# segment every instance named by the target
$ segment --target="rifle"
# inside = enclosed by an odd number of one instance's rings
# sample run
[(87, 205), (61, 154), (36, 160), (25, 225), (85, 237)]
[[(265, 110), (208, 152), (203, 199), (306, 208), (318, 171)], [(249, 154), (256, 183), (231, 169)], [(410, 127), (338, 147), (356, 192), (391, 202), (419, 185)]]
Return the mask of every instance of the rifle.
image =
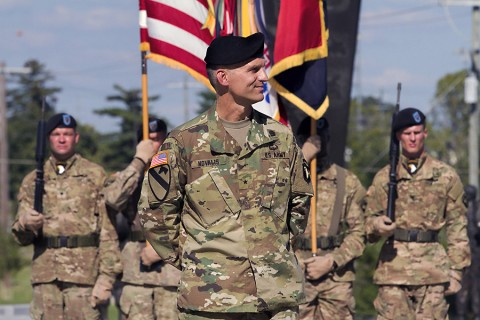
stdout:
[(43, 213), (43, 204), (44, 182), (44, 161), (46, 144), (46, 140), (45, 135), (46, 135), (45, 106), (45, 98), (42, 101), (42, 116), (38, 123), (37, 130), (36, 153), (35, 152), (36, 165), (37, 163), (36, 170), (35, 188), (34, 197), (34, 208), (38, 213)]
[(395, 223), (395, 201), (397, 197), (397, 167), (399, 159), (399, 142), (396, 136), (396, 132), (394, 132), (393, 127), (395, 120), (400, 108), (400, 99), (401, 83), (398, 83), (397, 88), (397, 101), (394, 112), (392, 116), (391, 136), (389, 153), (390, 167), (389, 175), (388, 192), (387, 212), (386, 215)]

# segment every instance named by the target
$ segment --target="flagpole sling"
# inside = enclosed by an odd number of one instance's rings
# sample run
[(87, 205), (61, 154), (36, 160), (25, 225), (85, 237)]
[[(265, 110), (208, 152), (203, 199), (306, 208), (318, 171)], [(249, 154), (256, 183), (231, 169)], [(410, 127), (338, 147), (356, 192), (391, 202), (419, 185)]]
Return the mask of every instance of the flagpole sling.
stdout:
[[(317, 231), (316, 224), (317, 202), (317, 158), (318, 157), (314, 156), (310, 163), (311, 181), (314, 193), (313, 197), (311, 199), (310, 212), (310, 216), (309, 218), (311, 222), (311, 251), (313, 256), (317, 256)], [(310, 130), (311, 136), (317, 135), (317, 120), (311, 117), (311, 126)]]

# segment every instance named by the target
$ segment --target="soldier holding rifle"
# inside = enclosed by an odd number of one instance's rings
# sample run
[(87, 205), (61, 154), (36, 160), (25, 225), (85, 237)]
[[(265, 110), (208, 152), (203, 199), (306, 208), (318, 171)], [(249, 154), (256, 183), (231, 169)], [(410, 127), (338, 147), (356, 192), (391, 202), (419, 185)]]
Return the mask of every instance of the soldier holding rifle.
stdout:
[[(34, 185), (35, 171), (25, 176), (18, 194), (19, 207), (12, 229), (13, 236), (20, 245), (34, 245), (32, 272), (33, 299), (31, 303), (30, 314), (32, 319), (100, 319), (98, 304), (109, 299), (113, 282), (121, 269), (120, 254), (115, 230), (108, 216), (100, 192), (103, 187), (105, 176), (103, 168), (76, 153), (75, 147), (79, 140), (75, 119), (67, 113), (53, 115), (47, 122), (45, 131), (50, 145), (51, 155), (45, 164), (37, 166), (37, 170), (42, 171)], [(43, 142), (46, 137), (39, 137), (38, 141)], [(43, 156), (36, 157), (43, 163)], [(41, 135), (45, 130), (38, 130)]]
[[(444, 296), (458, 292), (463, 269), (470, 264), (470, 252), (466, 228), (466, 206), (464, 200), (464, 190), (459, 177), (453, 168), (429, 155), (424, 149), (424, 144), (428, 134), (425, 115), (419, 110), (414, 108), (407, 108), (400, 111), (394, 119), (392, 129), (401, 147), (401, 154), (395, 172), (396, 177), (395, 222), (385, 214), (388, 203), (390, 166), (383, 167), (376, 175), (367, 193), (366, 224), (367, 237), (372, 243), (383, 237), (391, 238), (382, 247), (373, 281), (380, 287), (374, 305), (378, 313), (378, 319), (446, 319), (448, 315), (448, 304)], [(446, 240), (446, 250), (439, 241), (439, 231), (445, 228)]]

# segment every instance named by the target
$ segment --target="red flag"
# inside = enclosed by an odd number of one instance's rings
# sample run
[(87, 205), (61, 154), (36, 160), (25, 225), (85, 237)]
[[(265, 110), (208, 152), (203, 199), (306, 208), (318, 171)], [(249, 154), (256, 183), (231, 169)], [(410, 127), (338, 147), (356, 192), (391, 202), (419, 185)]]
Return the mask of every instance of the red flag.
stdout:
[(151, 59), (156, 62), (164, 64), (170, 67), (185, 70), (196, 79), (208, 87), (213, 90), (208, 80), (205, 63), (203, 60), (208, 46), (213, 39), (208, 27), (204, 27), (210, 18), (208, 0), (145, 0), (146, 23), (150, 53), (147, 58)]
[(270, 76), (270, 81), (275, 90), (282, 96), (309, 116), (318, 120), (324, 114), (328, 107), (326, 63), (328, 52), (327, 42), (328, 36), (328, 31), (326, 27), (324, 2), (320, 0), (304, 0), (300, 1), (281, 1), (275, 40), (274, 53), (274, 63)]
[(148, 41), (147, 19), (147, 16), (145, 2), (147, 0), (139, 0), (139, 14), (140, 36), (140, 50), (143, 51), (149, 51), (150, 49)]

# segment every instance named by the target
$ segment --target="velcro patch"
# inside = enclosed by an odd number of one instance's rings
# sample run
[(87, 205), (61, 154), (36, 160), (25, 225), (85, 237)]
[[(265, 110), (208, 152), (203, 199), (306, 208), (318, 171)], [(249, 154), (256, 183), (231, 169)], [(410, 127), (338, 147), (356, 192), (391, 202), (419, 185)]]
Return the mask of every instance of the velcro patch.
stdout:
[(161, 165), (165, 165), (168, 164), (168, 152), (166, 151), (161, 151), (152, 157), (151, 163), (150, 165), (150, 169), (153, 168), (157, 167)]
[(167, 165), (159, 165), (155, 167), (148, 170), (148, 181), (150, 189), (151, 194), (159, 201), (164, 200), (169, 191), (170, 185), (171, 176), (170, 171), (170, 167)]
[(310, 169), (306, 161), (307, 160), (303, 160), (303, 165), (302, 163), (303, 168), (303, 172), (304, 180), (309, 183), (311, 178), (310, 175)]

